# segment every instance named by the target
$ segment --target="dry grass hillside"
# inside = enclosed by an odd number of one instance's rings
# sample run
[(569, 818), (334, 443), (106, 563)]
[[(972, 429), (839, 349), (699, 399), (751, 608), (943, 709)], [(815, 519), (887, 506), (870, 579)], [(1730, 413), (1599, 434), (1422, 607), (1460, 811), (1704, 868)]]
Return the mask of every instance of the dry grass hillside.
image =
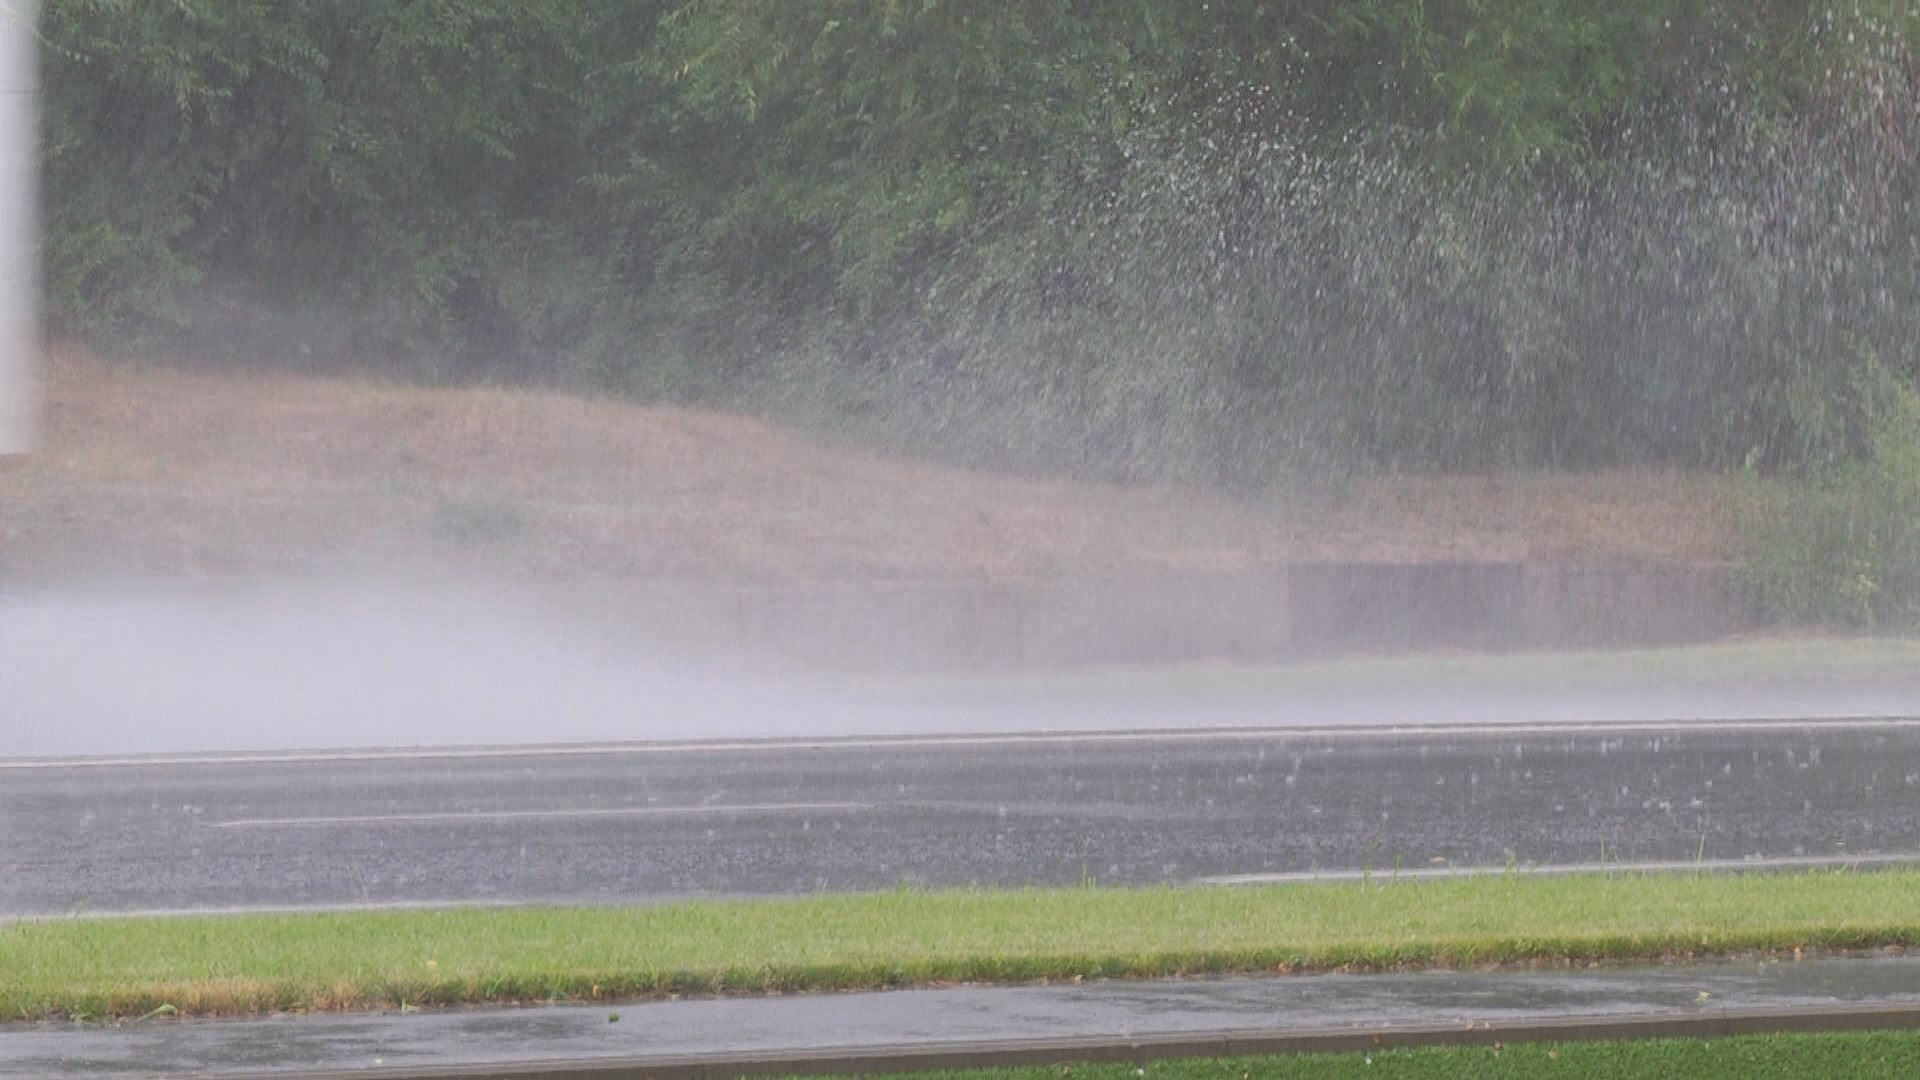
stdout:
[(421, 388), (370, 381), (128, 367), (63, 349), (49, 363), (49, 425), (43, 453), (0, 471), (0, 571), (21, 579), (102, 575), (206, 577), (436, 567), (478, 569), (524, 577), (778, 581), (1044, 577), (1078, 569), (1226, 569), (1297, 559), (1503, 559), (1723, 561), (1728, 545), (1719, 518), (1721, 484), (1713, 478), (1625, 472), (1372, 480), (1341, 491), (1251, 499), (975, 473), (831, 447), (756, 419), (533, 392)]

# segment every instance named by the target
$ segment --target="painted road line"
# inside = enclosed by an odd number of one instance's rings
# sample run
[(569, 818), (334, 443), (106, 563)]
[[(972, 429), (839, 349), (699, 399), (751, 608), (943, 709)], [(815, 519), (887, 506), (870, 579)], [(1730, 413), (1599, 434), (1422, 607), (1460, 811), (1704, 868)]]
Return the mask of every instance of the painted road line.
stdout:
[[(510, 910), (524, 908), (582, 906), (578, 901), (556, 900), (476, 900), (468, 898), (448, 898), (441, 900), (348, 902), (339, 904), (296, 904), (226, 905), (201, 908), (158, 908), (105, 911), (78, 909), (62, 913), (0, 915), (0, 927), (57, 922), (102, 922), (128, 920), (146, 920), (298, 915), (467, 910)], [(675, 900), (639, 902), (631, 906), (654, 906)]]
[[(1621, 875), (1679, 873), (1778, 873), (1806, 870), (1848, 871), (1920, 865), (1920, 853), (1905, 855), (1869, 855), (1846, 858), (1804, 858), (1568, 864), (1517, 867), (1493, 866), (1426, 867), (1364, 871), (1319, 871), (1208, 876), (1183, 883), (1191, 887), (1248, 887), (1427, 880), (1508, 875), (1525, 876)], [(0, 926), (63, 921), (93, 921), (460, 910), (497, 910), (593, 906), (657, 907), (692, 901), (772, 899), (754, 894), (691, 893), (684, 895), (661, 895), (625, 902), (553, 897), (502, 900), (456, 897), (385, 901), (345, 901), (338, 903), (234, 905), (106, 911), (76, 910), (64, 913), (0, 915)]]
[(1270, 872), (1209, 876), (1192, 880), (1193, 884), (1205, 886), (1250, 886), (1336, 882), (1445, 879), (1459, 877), (1598, 875), (1607, 874), (1632, 874), (1778, 872), (1801, 870), (1849, 870), (1861, 868), (1920, 865), (1920, 852), (1847, 856), (1792, 856), (1748, 858), (1498, 866), (1449, 864), (1365, 870)]
[(1419, 739), (1536, 735), (1568, 736), (1599, 735), (1732, 733), (1801, 730), (1920, 729), (1920, 717), (1902, 715), (1811, 718), (1723, 719), (1424, 725), (1365, 725), (1318, 727), (1247, 727), (1111, 731), (1055, 731), (923, 736), (911, 735), (743, 739), (711, 741), (461, 746), (438, 748), (379, 748), (104, 757), (0, 759), (0, 771), (355, 763), (568, 757), (790, 752), (796, 750), (926, 749), (1054, 745), (1095, 745), (1188, 742), (1244, 742), (1307, 739), (1374, 742)]
[(579, 808), (524, 810), (435, 812), (404, 814), (242, 819), (208, 823), (207, 827), (222, 829), (268, 829), (345, 827), (579, 819), (860, 813), (873, 808), (868, 803), (817, 803), (752, 804), (661, 807)]

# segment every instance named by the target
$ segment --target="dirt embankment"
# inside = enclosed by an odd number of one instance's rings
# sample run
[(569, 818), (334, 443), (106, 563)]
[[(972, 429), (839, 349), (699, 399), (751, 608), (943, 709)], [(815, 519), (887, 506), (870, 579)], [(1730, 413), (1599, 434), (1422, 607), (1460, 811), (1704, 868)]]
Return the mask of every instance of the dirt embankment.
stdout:
[(1078, 571), (1219, 571), (1304, 560), (1721, 563), (1728, 557), (1721, 482), (1709, 477), (1628, 471), (1368, 480), (1343, 488), (1252, 499), (976, 473), (834, 448), (752, 418), (534, 392), (413, 387), (361, 380), (133, 368), (63, 349), (48, 368), (48, 431), (43, 453), (0, 472), (0, 574), (57, 579), (98, 575), (194, 578), (445, 567), (526, 578), (778, 582), (1044, 579)]

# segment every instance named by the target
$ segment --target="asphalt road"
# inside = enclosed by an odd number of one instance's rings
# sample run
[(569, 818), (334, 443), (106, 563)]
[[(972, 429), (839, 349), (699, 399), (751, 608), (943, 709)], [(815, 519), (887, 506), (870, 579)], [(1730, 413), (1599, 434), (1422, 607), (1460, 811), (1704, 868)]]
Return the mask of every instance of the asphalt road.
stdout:
[(0, 762), (0, 916), (442, 903), (641, 902), (693, 896), (787, 894), (914, 885), (1128, 884), (1351, 872), (1458, 872), (1464, 869), (1664, 862), (1738, 867), (1831, 860), (1920, 860), (1920, 721), (1857, 722), (1169, 732), (639, 745), (484, 751), (317, 753), (159, 760)]

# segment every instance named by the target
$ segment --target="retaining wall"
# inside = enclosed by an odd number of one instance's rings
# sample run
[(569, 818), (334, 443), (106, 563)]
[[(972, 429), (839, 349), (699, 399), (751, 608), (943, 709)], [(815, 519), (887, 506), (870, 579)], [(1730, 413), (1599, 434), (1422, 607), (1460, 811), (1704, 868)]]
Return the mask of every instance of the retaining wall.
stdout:
[(1288, 660), (1330, 655), (1461, 649), (1479, 651), (1661, 646), (1707, 641), (1760, 626), (1728, 568), (1690, 565), (1494, 562), (1368, 563), (1291, 563), (1232, 573), (1121, 573), (1074, 575), (1046, 581), (853, 584), (653, 591), (637, 614), (663, 644), (744, 654), (817, 667), (885, 671), (1047, 668), (1094, 664), (1160, 663), (1211, 659)]

